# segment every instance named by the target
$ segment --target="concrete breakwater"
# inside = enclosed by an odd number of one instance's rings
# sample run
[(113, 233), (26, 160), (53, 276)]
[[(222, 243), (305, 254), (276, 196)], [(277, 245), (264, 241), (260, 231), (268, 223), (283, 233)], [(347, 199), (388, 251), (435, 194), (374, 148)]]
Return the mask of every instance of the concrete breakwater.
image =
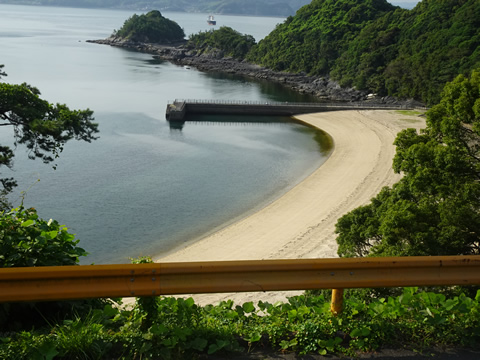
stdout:
[(291, 116), (300, 114), (313, 113), (325, 111), (348, 110), (371, 110), (375, 109), (388, 110), (404, 110), (414, 108), (405, 104), (381, 104), (365, 102), (311, 103), (266, 102), (250, 101), (223, 101), (201, 100), (185, 100), (177, 99), (167, 105), (166, 112), (166, 118), (170, 121), (184, 121), (186, 114), (215, 114), (238, 115), (260, 115), (283, 116)]

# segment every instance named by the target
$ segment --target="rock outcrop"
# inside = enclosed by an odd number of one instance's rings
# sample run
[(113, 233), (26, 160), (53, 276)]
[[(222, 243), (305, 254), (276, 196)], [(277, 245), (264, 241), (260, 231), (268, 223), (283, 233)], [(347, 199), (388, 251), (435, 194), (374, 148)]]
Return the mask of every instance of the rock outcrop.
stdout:
[(343, 88), (336, 82), (327, 77), (309, 76), (304, 73), (290, 73), (274, 71), (245, 61), (241, 61), (225, 56), (221, 50), (215, 49), (200, 52), (186, 47), (186, 42), (171, 44), (156, 44), (136, 43), (113, 37), (102, 40), (86, 40), (90, 42), (134, 49), (140, 52), (149, 53), (158, 58), (180, 65), (194, 67), (201, 71), (210, 72), (220, 72), (238, 75), (280, 83), (300, 93), (312, 95), (322, 100), (347, 102), (358, 101), (369, 101), (379, 103), (411, 103), (411, 101), (402, 101), (389, 97), (377, 97), (365, 91), (361, 91), (351, 88)]

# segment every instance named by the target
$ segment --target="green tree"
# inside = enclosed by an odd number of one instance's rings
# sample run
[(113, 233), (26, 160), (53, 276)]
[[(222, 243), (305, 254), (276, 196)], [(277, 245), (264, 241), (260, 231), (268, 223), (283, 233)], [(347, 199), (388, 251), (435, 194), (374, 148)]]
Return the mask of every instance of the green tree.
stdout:
[(444, 0), (442, 1), (422, 1), (412, 10), (397, 9), (384, 15), (364, 27), (359, 34), (348, 45), (348, 49), (342, 53), (330, 74), (344, 85), (353, 85), (359, 88), (365, 88), (380, 94), (415, 98), (434, 105), (439, 102), (442, 88), (459, 74), (467, 74), (480, 65), (480, 3), (475, 0)]
[(188, 42), (187, 47), (196, 49), (198, 51), (207, 52), (216, 49), (223, 51), (225, 56), (231, 56), (238, 59), (243, 59), (255, 44), (255, 39), (250, 35), (244, 35), (229, 27), (222, 26), (217, 30), (206, 31), (191, 35)]
[(395, 7), (384, 0), (313, 0), (310, 4), (298, 10), (295, 16), (290, 16), (252, 49), (247, 56), (248, 60), (280, 71), (305, 72), (311, 75), (328, 76), (342, 85), (386, 95), (404, 98), (414, 98), (430, 105), (439, 103), (441, 91), (447, 82), (453, 80), (458, 74), (467, 74), (480, 66), (480, 3), (476, 0), (421, 1), (412, 11)]
[(403, 179), (391, 188), (385, 188), (367, 205), (356, 209), (340, 218), (336, 226), (339, 256), (392, 256), (480, 254), (480, 70), (472, 72), (470, 79), (460, 75), (453, 81), (445, 86), (440, 103), (430, 109), (427, 113), (427, 128), (419, 135), (411, 128), (399, 133), (395, 141), (397, 149), (393, 164), (395, 172), (404, 174)]
[(315, 0), (298, 10), (295, 16), (288, 17), (284, 23), (279, 25), (266, 37), (257, 44), (248, 55), (247, 59), (279, 71), (304, 72), (314, 75), (328, 75), (336, 60), (342, 52), (346, 50), (348, 45), (369, 22), (396, 8), (384, 0)]
[[(0, 127), (12, 127), (15, 146), (22, 144), (28, 148), (28, 158), (33, 159), (40, 159), (45, 163), (49, 163), (59, 156), (66, 142), (72, 139), (90, 142), (96, 138), (95, 134), (98, 130), (98, 126), (94, 121), (92, 110), (71, 110), (64, 104), (53, 105), (40, 98), (40, 91), (36, 88), (25, 83), (19, 85), (0, 82)], [(1, 202), (0, 207), (5, 209), (7, 205), (6, 196), (17, 184), (13, 177), (0, 178), (2, 188), (0, 192)], [(12, 168), (14, 154), (10, 146), (0, 146), (0, 166)], [(6, 76), (2, 65), (0, 65), (0, 78)]]
[(175, 22), (164, 17), (162, 15), (159, 11), (153, 10), (144, 15), (140, 15), (134, 14), (131, 18), (127, 19), (121, 29), (116, 32), (115, 35), (135, 42), (154, 43), (167, 43), (184, 40), (185, 35), (183, 29)]

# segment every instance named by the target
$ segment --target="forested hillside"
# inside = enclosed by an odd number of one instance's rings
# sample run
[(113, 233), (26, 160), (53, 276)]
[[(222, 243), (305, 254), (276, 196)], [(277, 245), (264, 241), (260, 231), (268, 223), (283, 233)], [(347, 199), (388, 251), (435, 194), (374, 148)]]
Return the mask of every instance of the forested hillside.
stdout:
[(438, 102), (441, 90), (446, 82), (453, 80), (457, 74), (468, 74), (480, 65), (480, 2), (476, 0), (464, 0), (422, 1), (411, 11), (392, 6), (384, 0), (314, 0), (311, 4), (300, 9), (294, 17), (290, 17), (257, 45), (249, 54), (250, 61), (278, 70), (297, 72), (303, 71), (312, 75), (329, 75), (343, 85), (372, 91), (379, 94), (413, 98), (432, 104)]
[(386, 15), (365, 27), (359, 35), (353, 40), (332, 69), (332, 75), (345, 85), (354, 85), (360, 88), (365, 87), (377, 92), (405, 97), (416, 97), (432, 104), (438, 102), (441, 90), (445, 84), (459, 74), (467, 75), (474, 69), (480, 67), (480, 2), (476, 0), (445, 0), (443, 1), (423, 1), (411, 11), (398, 9)]
[(361, 30), (367, 23), (394, 9), (395, 8), (384, 0), (369, 0), (365, 1), (355, 0), (315, 0), (310, 4), (300, 9), (294, 17), (289, 17), (284, 23), (280, 25), (255, 47), (250, 54), (249, 59), (276, 70), (281, 70), (297, 72), (304, 71), (310, 74), (319, 75), (328, 74), (335, 61), (347, 47), (349, 43)]

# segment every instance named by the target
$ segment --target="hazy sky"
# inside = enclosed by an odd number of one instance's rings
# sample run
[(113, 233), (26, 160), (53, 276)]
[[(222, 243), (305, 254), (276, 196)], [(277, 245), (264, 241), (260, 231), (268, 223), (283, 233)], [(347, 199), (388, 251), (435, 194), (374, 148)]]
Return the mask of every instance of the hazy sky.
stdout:
[(412, 8), (421, 0), (386, 0), (389, 1), (391, 4), (407, 8)]

